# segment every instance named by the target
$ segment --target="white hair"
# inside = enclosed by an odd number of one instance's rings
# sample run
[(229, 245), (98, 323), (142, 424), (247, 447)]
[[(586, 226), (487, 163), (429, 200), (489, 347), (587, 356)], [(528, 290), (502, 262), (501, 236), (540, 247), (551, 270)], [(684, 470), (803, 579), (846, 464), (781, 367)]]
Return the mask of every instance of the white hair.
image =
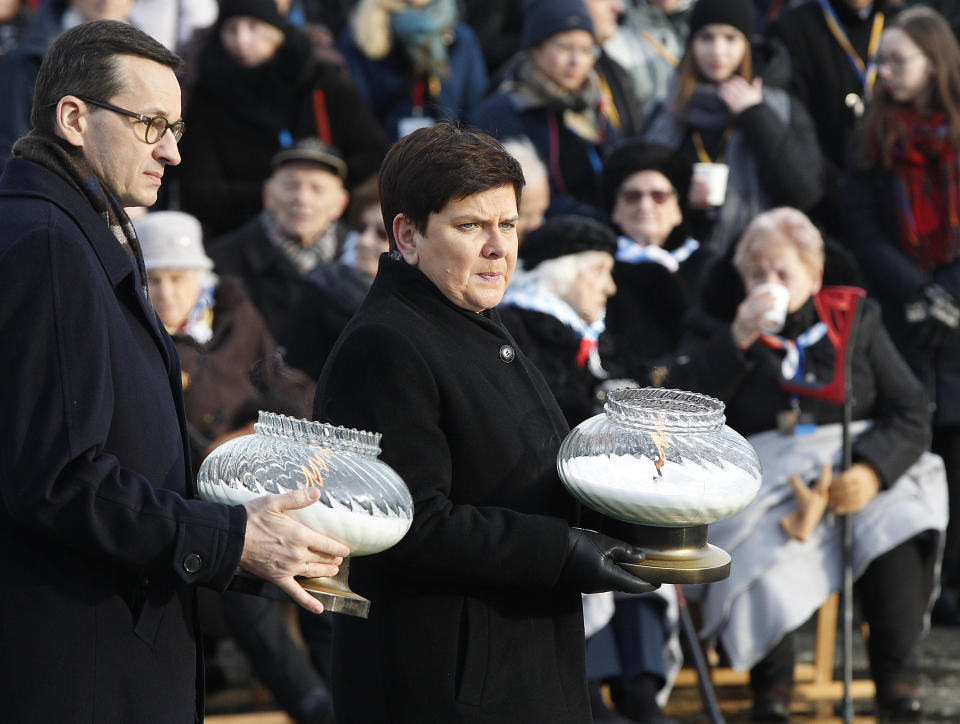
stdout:
[(547, 169), (529, 138), (524, 136), (507, 139), (502, 144), (505, 150), (519, 162), (524, 176), (526, 186), (532, 186), (548, 180)]
[(546, 260), (529, 270), (518, 268), (511, 282), (511, 286), (535, 288), (552, 294), (561, 298), (566, 298), (581, 272), (585, 269), (594, 265), (609, 256), (608, 252), (596, 250), (587, 250)]

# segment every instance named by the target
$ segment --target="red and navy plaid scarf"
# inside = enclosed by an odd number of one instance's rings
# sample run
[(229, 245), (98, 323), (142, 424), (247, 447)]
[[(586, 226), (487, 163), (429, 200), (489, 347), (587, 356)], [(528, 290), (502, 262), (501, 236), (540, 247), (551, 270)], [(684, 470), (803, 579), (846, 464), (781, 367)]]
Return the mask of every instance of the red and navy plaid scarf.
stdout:
[(895, 173), (897, 199), (899, 207), (898, 228), (901, 245), (907, 256), (923, 269), (928, 271), (940, 265), (949, 263), (960, 256), (960, 187), (958, 183), (957, 150), (952, 141), (949, 124), (944, 113), (922, 116), (912, 111), (899, 111), (891, 117), (891, 131), (898, 140), (890, 147), (890, 161)]

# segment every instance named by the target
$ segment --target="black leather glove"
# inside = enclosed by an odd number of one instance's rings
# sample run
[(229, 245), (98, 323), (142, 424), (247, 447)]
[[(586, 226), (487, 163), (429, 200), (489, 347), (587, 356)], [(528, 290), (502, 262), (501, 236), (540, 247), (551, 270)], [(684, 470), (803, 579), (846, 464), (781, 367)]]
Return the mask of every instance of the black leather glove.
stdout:
[(954, 332), (960, 325), (960, 307), (954, 297), (940, 285), (932, 283), (925, 286), (916, 300), (906, 305), (905, 314), (907, 321), (911, 323), (914, 333), (913, 342), (918, 349), (928, 351), (936, 350), (944, 342), (948, 335)]
[(560, 585), (574, 588), (586, 594), (612, 590), (638, 594), (656, 590), (660, 585), (646, 582), (623, 569), (617, 563), (641, 563), (645, 557), (642, 552), (626, 543), (591, 530), (571, 527), (567, 535), (567, 555), (559, 580)]

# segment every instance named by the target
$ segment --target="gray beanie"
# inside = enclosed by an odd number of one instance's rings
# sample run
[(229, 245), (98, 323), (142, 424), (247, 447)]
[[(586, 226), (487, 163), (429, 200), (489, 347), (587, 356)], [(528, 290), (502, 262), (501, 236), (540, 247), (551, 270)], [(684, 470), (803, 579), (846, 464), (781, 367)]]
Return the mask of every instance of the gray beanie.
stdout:
[(145, 266), (148, 271), (159, 269), (192, 269), (211, 270), (215, 264), (204, 252), (201, 226), (198, 220), (189, 214), (177, 211), (158, 211), (149, 213), (133, 222), (136, 233), (141, 246)]

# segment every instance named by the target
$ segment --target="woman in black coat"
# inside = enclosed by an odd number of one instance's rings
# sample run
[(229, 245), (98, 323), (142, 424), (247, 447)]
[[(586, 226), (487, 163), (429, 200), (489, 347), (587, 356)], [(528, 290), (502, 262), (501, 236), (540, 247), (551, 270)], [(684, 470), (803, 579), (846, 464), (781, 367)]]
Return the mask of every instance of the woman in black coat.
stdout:
[[(255, 216), (262, 207), (262, 184), (270, 174), (270, 162), (277, 152), (303, 138), (315, 137), (338, 149), (348, 166), (347, 186), (353, 186), (375, 172), (387, 145), (379, 125), (356, 88), (338, 67), (314, 59), (308, 35), (283, 21), (272, 0), (223, 1), (217, 23), (199, 54), (195, 85), (191, 89), (184, 120), (190, 129), (181, 147), (183, 160), (179, 173), (183, 209), (201, 220), (208, 238), (217, 238)], [(252, 40), (240, 45), (232, 34), (236, 25), (252, 24), (259, 42), (251, 51)]]
[(334, 697), (337, 720), (344, 724), (378, 722), (589, 722), (579, 591), (620, 589), (641, 592), (651, 589), (613, 563), (635, 556), (630, 545), (570, 525), (577, 520), (577, 506), (558, 480), (555, 455), (568, 428), (545, 382), (502, 325), (496, 310), (517, 262), (517, 200), (524, 181), (517, 162), (492, 138), (442, 124), (404, 136), (389, 152), (380, 173), (381, 204), (394, 251), (381, 257), (379, 271), (364, 303), (341, 335), (319, 379), (314, 413), (317, 420), (382, 432), (382, 458), (402, 476), (414, 497), (414, 521), (405, 538), (390, 551), (352, 561), (351, 587), (373, 601), (369, 620), (336, 620), (334, 646)]
[[(842, 406), (786, 390), (784, 383), (830, 382), (836, 353), (828, 337), (816, 299), (823, 276), (824, 252), (820, 233), (801, 212), (781, 207), (757, 216), (739, 243), (733, 259), (747, 292), (732, 319), (693, 315), (683, 349), (685, 363), (672, 368), (666, 384), (709, 394), (725, 402), (727, 423), (744, 436), (775, 430), (801, 446), (812, 428), (841, 422)], [(832, 478), (829, 471), (810, 497), (798, 479), (796, 486), (800, 515), (828, 507), (838, 515), (867, 512), (874, 506), (887, 504), (876, 496), (902, 484), (901, 478), (925, 450), (930, 424), (920, 385), (894, 347), (883, 326), (877, 304), (870, 299), (864, 304), (860, 326), (848, 353), (852, 356), (853, 420), (873, 420), (853, 441), (853, 466)], [(882, 715), (918, 716), (916, 653), (932, 583), (933, 546), (927, 530), (940, 528), (932, 519), (911, 519), (916, 534), (903, 538), (903, 530), (883, 530), (886, 519), (880, 515), (876, 535), (885, 539), (858, 581), (864, 618), (870, 623), (869, 659)], [(762, 621), (777, 619), (780, 609), (795, 612), (796, 601), (818, 587), (806, 580), (807, 591), (786, 592), (784, 584), (746, 603), (757, 606), (753, 633), (727, 632), (745, 620), (724, 613), (711, 631), (727, 642), (747, 640), (764, 654), (758, 662), (741, 653), (734, 665), (750, 665), (755, 699), (754, 715), (764, 721), (787, 721), (794, 664), (791, 631), (771, 637)], [(809, 527), (802, 531), (792, 512), (781, 522), (786, 538), (776, 523), (783, 506), (765, 509), (761, 520), (774, 516), (772, 525), (758, 526), (752, 536), (741, 531), (742, 542), (733, 554), (740, 564), (737, 576), (759, 558), (753, 553), (757, 546), (784, 550), (784, 566), (806, 554), (793, 538), (805, 541), (821, 519), (811, 514)], [(702, 597), (711, 610), (731, 610), (742, 591), (723, 588), (727, 583), (708, 585)], [(760, 589), (773, 568), (760, 570), (750, 583)], [(764, 487), (772, 484), (767, 475), (778, 462), (760, 456), (765, 470)], [(732, 528), (752, 519), (749, 512), (731, 523)], [(818, 565), (828, 568), (830, 558), (825, 554)], [(730, 308), (725, 302), (709, 308)], [(813, 610), (823, 601), (810, 601)]]

